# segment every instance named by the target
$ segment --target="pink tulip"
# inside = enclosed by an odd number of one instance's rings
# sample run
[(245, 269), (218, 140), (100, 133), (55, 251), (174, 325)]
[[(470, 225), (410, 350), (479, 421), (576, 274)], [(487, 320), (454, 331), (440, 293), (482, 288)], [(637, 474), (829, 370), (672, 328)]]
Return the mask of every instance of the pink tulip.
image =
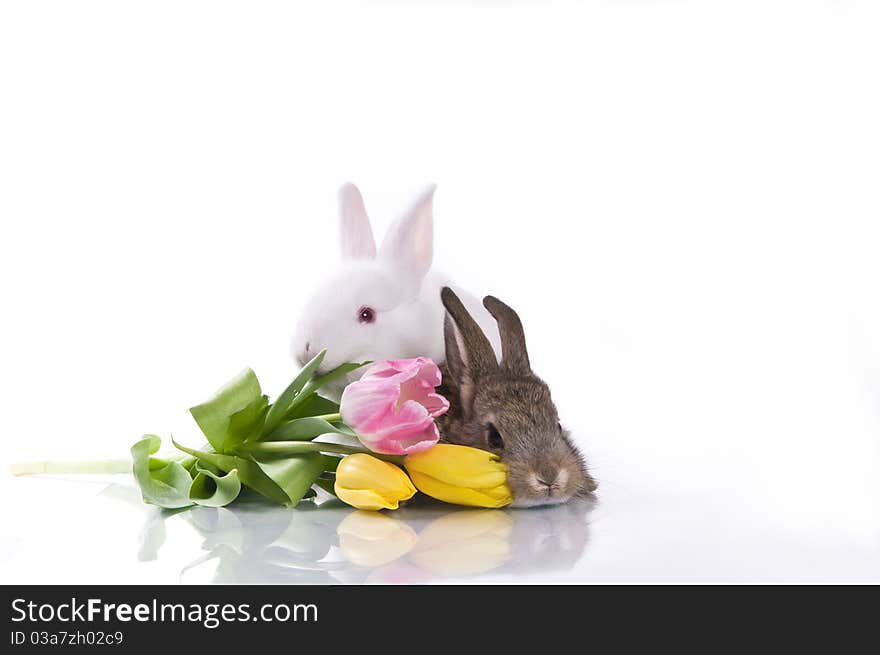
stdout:
[(376, 363), (367, 368), (361, 379), (348, 385), (343, 392), (340, 404), (341, 419), (358, 434), (361, 442), (372, 451), (383, 454), (402, 455), (423, 451), (437, 443), (440, 435), (433, 419), (448, 411), (449, 402), (434, 391), (441, 381), (440, 369), (431, 359), (421, 357), (416, 359), (392, 360)]

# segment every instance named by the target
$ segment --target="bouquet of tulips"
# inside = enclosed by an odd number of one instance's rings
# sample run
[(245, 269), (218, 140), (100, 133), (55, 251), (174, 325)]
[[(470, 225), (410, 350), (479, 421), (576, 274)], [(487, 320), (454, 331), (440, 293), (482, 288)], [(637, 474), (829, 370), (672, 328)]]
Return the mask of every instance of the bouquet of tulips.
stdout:
[[(321, 387), (367, 364), (345, 364), (321, 375), (316, 375), (326, 351), (321, 351), (303, 369), (272, 404), (249, 368), (221, 388), (211, 399), (189, 410), (208, 442), (201, 449), (184, 446), (171, 439), (179, 454), (171, 457), (159, 457), (160, 437), (148, 434), (131, 446), (132, 470), (145, 502), (168, 508), (182, 508), (194, 505), (225, 506), (251, 491), (279, 504), (293, 507), (320, 487), (352, 506), (368, 510), (395, 509), (418, 492), (449, 503), (483, 507), (502, 507), (512, 501), (505, 467), (494, 454), (465, 446), (438, 444), (439, 432), (434, 420), (448, 410), (449, 402), (435, 390), (442, 380), (438, 366), (429, 359), (393, 360), (369, 364), (360, 379), (345, 387), (339, 404), (317, 394)], [(333, 434), (333, 442), (315, 439)]]

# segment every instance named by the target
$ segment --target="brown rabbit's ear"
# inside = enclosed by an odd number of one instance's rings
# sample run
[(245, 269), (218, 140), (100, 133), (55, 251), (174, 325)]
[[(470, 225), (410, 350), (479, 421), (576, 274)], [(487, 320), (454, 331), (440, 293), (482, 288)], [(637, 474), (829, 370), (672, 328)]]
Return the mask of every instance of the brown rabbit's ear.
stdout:
[(497, 363), (492, 346), (478, 325), (467, 311), (455, 293), (448, 287), (444, 287), (441, 292), (441, 298), (447, 313), (444, 323), (444, 332), (447, 368), (457, 384), (459, 391), (462, 408), (466, 416), (470, 411), (475, 383), (479, 376), (496, 368)]
[(497, 321), (502, 344), (502, 367), (516, 374), (531, 374), (531, 370), (522, 323), (516, 312), (503, 302), (492, 296), (487, 296), (482, 300), (485, 307)]
[(444, 332), (446, 367), (450, 378), (454, 380), (463, 414), (466, 416), (470, 415), (473, 401), (474, 383), (472, 376), (468, 375), (467, 369), (462, 354), (462, 339), (450, 315), (446, 313), (444, 321)]

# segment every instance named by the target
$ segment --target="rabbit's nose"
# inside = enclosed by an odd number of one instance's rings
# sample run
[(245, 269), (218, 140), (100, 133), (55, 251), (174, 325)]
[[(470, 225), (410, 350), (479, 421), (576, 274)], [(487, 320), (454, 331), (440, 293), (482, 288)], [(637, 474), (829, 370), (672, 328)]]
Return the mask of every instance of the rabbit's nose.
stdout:
[(564, 488), (568, 481), (568, 473), (564, 469), (553, 471), (544, 471), (534, 474), (532, 480), (532, 486), (536, 493), (545, 494), (551, 496), (560, 492)]
[(530, 485), (535, 493), (542, 494), (551, 495), (554, 489), (555, 479), (556, 475), (545, 475), (532, 473)]

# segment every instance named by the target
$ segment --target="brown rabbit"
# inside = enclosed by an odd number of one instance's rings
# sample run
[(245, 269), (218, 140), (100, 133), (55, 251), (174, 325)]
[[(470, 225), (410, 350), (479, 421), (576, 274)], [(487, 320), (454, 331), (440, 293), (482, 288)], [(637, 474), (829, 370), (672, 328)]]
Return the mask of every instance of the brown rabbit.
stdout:
[(561, 503), (573, 497), (587, 495), (598, 486), (587, 472), (584, 460), (561, 425), (547, 385), (531, 371), (522, 324), (515, 311), (493, 296), (484, 297), (483, 304), (497, 322), (502, 344), (502, 358), (499, 364), (488, 339), (452, 290), (445, 286), (440, 295), (447, 312), (444, 327), (446, 362), (442, 368), (443, 382), (439, 390), (451, 403), (449, 411), (438, 419), (441, 438), (446, 442), (470, 446), (496, 453), (508, 467), (508, 481), (514, 496), (514, 506), (521, 507)]

